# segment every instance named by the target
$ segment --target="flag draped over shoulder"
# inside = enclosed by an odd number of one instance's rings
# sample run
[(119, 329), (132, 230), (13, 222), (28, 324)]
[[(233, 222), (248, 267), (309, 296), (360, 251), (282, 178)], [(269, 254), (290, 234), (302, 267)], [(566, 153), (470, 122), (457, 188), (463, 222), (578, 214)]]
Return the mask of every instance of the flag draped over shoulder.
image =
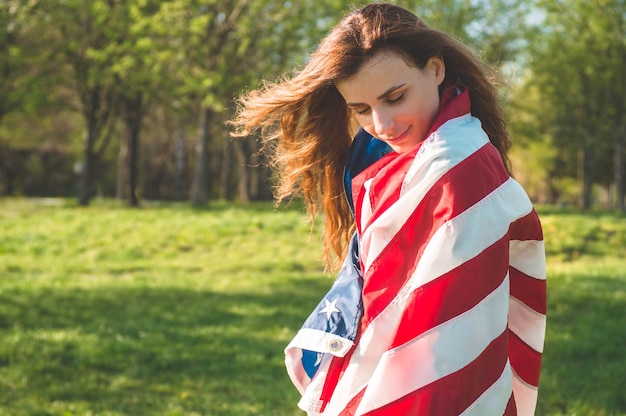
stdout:
[(310, 415), (533, 415), (535, 407), (545, 329), (546, 298), (544, 245), (540, 222), (524, 190), (505, 170), (499, 154), (482, 129), (479, 120), (470, 115), (468, 92), (450, 94), (449, 89), (428, 138), (409, 153), (389, 153), (385, 144), (362, 132), (356, 136), (346, 170), (347, 194), (355, 215), (357, 230), (351, 241), (348, 256), (330, 292), (326, 295), (285, 350), (288, 373), (303, 397), (298, 405)]

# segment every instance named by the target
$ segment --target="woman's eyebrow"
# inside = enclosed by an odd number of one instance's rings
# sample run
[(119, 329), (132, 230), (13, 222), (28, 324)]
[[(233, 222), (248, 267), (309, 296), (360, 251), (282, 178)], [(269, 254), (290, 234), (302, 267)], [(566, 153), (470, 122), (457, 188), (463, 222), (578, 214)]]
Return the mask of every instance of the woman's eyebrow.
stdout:
[(378, 100), (380, 100), (385, 98), (391, 94), (396, 90), (407, 84), (405, 83), (401, 83), (393, 86), (386, 90), (384, 93), (377, 97)]
[[(390, 95), (397, 90), (405, 86), (407, 82), (402, 82), (404, 83), (397, 84), (389, 88), (379, 96), (378, 95), (377, 100), (381, 100), (384, 99)], [(366, 105), (367, 104), (361, 103), (351, 103), (349, 102), (345, 104), (349, 107), (358, 107)]]

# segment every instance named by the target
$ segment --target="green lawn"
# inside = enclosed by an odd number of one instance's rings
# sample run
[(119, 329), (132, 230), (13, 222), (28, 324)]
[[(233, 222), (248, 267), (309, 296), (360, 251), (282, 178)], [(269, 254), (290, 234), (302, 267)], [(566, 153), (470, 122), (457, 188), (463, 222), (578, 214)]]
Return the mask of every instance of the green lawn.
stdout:
[[(268, 204), (240, 207), (218, 203), (206, 209), (195, 209), (187, 205), (152, 205), (136, 210), (121, 207), (114, 202), (98, 201), (89, 208), (77, 208), (69, 201), (0, 199), (0, 416), (41, 415), (301, 415), (295, 405), (299, 397), (283, 369), (283, 348), (332, 282), (321, 270), (319, 228), (312, 234), (299, 207), (275, 209)], [(626, 325), (622, 324), (626, 305), (626, 218), (605, 214), (587, 215), (547, 208), (541, 211), (549, 257), (549, 306), (548, 329), (538, 415), (626, 415), (626, 402), (622, 386), (626, 372)]]

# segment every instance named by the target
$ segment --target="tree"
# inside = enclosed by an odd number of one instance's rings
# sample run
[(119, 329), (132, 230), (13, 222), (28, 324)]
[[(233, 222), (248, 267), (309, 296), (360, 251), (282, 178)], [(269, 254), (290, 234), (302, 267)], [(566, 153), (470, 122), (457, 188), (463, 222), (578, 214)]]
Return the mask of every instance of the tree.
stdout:
[(66, 58), (74, 71), (74, 79), (87, 127), (79, 192), (79, 203), (86, 206), (92, 194), (91, 187), (94, 165), (100, 159), (114, 132), (115, 123), (118, 118), (122, 119), (124, 131), (120, 146), (120, 154), (118, 170), (118, 194), (134, 206), (138, 204), (137, 192), (138, 178), (139, 139), (142, 121), (146, 114), (151, 97), (167, 82), (167, 77), (152, 65), (158, 50), (153, 47), (149, 22), (152, 15), (158, 11), (162, 2), (155, 0), (106, 1), (64, 0), (60, 6), (50, 10), (50, 14), (58, 18), (60, 37)]
[[(238, 95), (245, 86), (257, 86), (265, 80), (272, 80), (297, 68), (330, 28), (340, 19), (347, 8), (345, 1), (335, 0), (321, 0), (314, 2), (279, 2), (253, 3), (238, 25), (235, 35), (238, 39), (247, 39), (246, 43), (240, 46), (233, 57), (239, 64), (239, 79), (231, 85), (230, 98)], [(237, 192), (239, 200), (244, 201), (271, 197), (270, 189), (272, 173), (265, 163), (259, 138), (252, 136), (245, 140), (237, 139), (229, 148), (236, 164)], [(232, 108), (228, 108), (227, 112), (232, 115)]]
[[(175, 0), (163, 3), (160, 10), (153, 18), (155, 30), (163, 30), (159, 37), (166, 42), (162, 47), (175, 52), (163, 65), (177, 68), (173, 73), (178, 86), (177, 100), (196, 100), (198, 111), (196, 158), (191, 197), (195, 204), (204, 204), (210, 199), (211, 190), (210, 161), (209, 151), (215, 138), (211, 136), (211, 126), (224, 121), (232, 111), (231, 100), (250, 82), (257, 83), (263, 75), (273, 77), (285, 70), (285, 62), (293, 62), (295, 54), (302, 54), (303, 45), (309, 45), (310, 39), (318, 39), (306, 29), (322, 27), (318, 14), (305, 14), (312, 9), (324, 10), (323, 6), (332, 3), (339, 5), (339, 1), (303, 2), (279, 2), (267, 0), (226, 0), (218, 1)], [(221, 130), (225, 139), (228, 135), (225, 126)]]
[(114, 63), (98, 52), (104, 50), (117, 41), (117, 17), (113, 12), (117, 3), (98, 0), (62, 0), (54, 4), (46, 3), (48, 16), (54, 21), (58, 30), (58, 45), (73, 72), (73, 80), (85, 122), (86, 131), (83, 146), (83, 155), (78, 194), (78, 204), (87, 205), (94, 194), (93, 183), (95, 167), (111, 139), (116, 118), (116, 108), (119, 98), (110, 69)]
[(223, 85), (221, 81), (228, 76), (228, 67), (224, 58), (225, 49), (234, 41), (229, 39), (239, 18), (248, 4), (248, 0), (216, 1), (175, 0), (162, 3), (158, 12), (153, 17), (151, 26), (162, 42), (161, 47), (169, 49), (173, 54), (161, 57), (161, 64), (172, 69), (177, 87), (177, 96), (186, 96), (199, 101), (198, 120), (198, 138), (196, 150), (196, 162), (192, 198), (195, 203), (206, 203), (209, 198), (209, 187), (208, 183), (209, 159), (208, 149), (210, 138), (210, 126), (216, 116), (223, 108)]
[(42, 40), (46, 38), (44, 30), (32, 16), (38, 12), (39, 6), (37, 2), (29, 2), (6, 0), (0, 2), (0, 122), (9, 112), (26, 110), (31, 111), (47, 102), (47, 96), (51, 57), (54, 51), (45, 47)]
[[(112, 183), (113, 176), (106, 169), (114, 162), (109, 143), (120, 137), (118, 195), (136, 205), (141, 185), (139, 154), (147, 148), (171, 149), (171, 155), (158, 155), (169, 163), (176, 163), (178, 177), (193, 185), (192, 200), (202, 204), (213, 196), (224, 195), (244, 200), (266, 195), (271, 171), (257, 169), (262, 162), (256, 138), (229, 143), (226, 122), (234, 110), (232, 100), (247, 88), (256, 88), (264, 78), (270, 81), (302, 64), (326, 32), (349, 10), (347, 0), (292, 1), (258, 0), (61, 0), (55, 2), (6, 0), (0, 4), (0, 24), (8, 35), (0, 34), (0, 68), (11, 67), (0, 74), (0, 105), (11, 102), (28, 107), (34, 107), (38, 96), (44, 97), (62, 91), (67, 100), (59, 105), (66, 112), (71, 105), (82, 117), (85, 131), (82, 149), (79, 203), (85, 205), (95, 193), (95, 184)], [(474, 46), (488, 60), (499, 65), (511, 59), (519, 48), (514, 35), (516, 28), (497, 19), (515, 22), (523, 9), (519, 0), (422, 0), (407, 0), (401, 5), (414, 9), (428, 24), (451, 32)], [(188, 152), (174, 154), (176, 146), (146, 145), (143, 141), (147, 131), (164, 141), (159, 124), (165, 120), (176, 125), (177, 137), (188, 137), (194, 124), (196, 148), (193, 181), (185, 170)], [(222, 186), (240, 190), (238, 195), (233, 192), (218, 192)], [(186, 149), (186, 139), (177, 139), (180, 149)], [(223, 183), (213, 178), (222, 171)], [(153, 121), (146, 130), (145, 119)], [(158, 189), (152, 179), (150, 189)]]
[(542, 107), (536, 109), (535, 115), (544, 121), (541, 128), (549, 133), (560, 150), (559, 155), (563, 160), (563, 175), (571, 174), (576, 169), (579, 180), (582, 198), (580, 204), (582, 209), (589, 209), (592, 204), (592, 185), (603, 177), (611, 177), (611, 163), (605, 163), (615, 151), (613, 175), (616, 181), (618, 208), (623, 210), (623, 164), (625, 82), (624, 63), (626, 59), (626, 46), (624, 32), (626, 13), (623, 0), (573, 0), (566, 2), (555, 0), (543, 0), (538, 3), (545, 12), (544, 30), (531, 39), (533, 57), (530, 66), (533, 76), (532, 81), (540, 92)]
[(139, 201), (137, 195), (139, 168), (140, 136), (143, 120), (147, 113), (151, 99), (164, 89), (168, 83), (166, 74), (161, 73), (158, 67), (154, 66), (155, 57), (159, 52), (152, 39), (150, 19), (159, 9), (161, 1), (130, 0), (116, 5), (119, 10), (116, 14), (118, 28), (116, 41), (107, 48), (98, 52), (102, 61), (114, 62), (110, 69), (113, 74), (114, 84), (119, 96), (121, 117), (124, 129), (118, 161), (117, 197), (126, 200), (130, 206), (137, 206)]
[[(327, 0), (315, 2), (273, 2), (259, 7), (256, 12), (246, 14), (237, 29), (236, 36), (241, 39), (250, 39), (251, 44), (245, 55), (235, 57), (241, 63), (249, 62), (248, 66), (256, 70), (247, 73), (252, 75), (248, 82), (253, 86), (257, 84), (260, 74), (269, 79), (297, 65), (307, 53), (311, 51), (327, 31), (338, 22), (348, 10), (348, 2)], [(463, 0), (422, 0), (400, 2), (400, 5), (413, 10), (430, 25), (449, 32), (473, 46), (488, 62), (500, 67), (515, 58), (517, 52), (522, 46), (519, 41), (519, 34), (526, 21), (522, 18), (527, 12), (527, 8), (522, 0), (484, 0), (479, 2)], [(257, 146), (247, 146), (253, 153), (247, 152), (245, 147), (238, 143), (232, 152), (240, 165), (246, 160), (253, 166), (257, 166), (259, 161), (253, 161)], [(258, 182), (240, 166), (239, 175), (242, 180), (249, 177), (249, 186)], [(239, 189), (251, 189), (241, 183)], [(247, 16), (253, 16), (250, 21), (245, 20)]]
[(523, 48), (522, 35), (527, 29), (528, 22), (527, 17), (532, 9), (532, 5), (528, 1), (522, 0), (404, 0), (397, 3), (406, 7), (414, 12), (430, 26), (451, 34), (475, 50), (488, 63), (498, 68), (504, 65), (518, 60), (518, 55)]

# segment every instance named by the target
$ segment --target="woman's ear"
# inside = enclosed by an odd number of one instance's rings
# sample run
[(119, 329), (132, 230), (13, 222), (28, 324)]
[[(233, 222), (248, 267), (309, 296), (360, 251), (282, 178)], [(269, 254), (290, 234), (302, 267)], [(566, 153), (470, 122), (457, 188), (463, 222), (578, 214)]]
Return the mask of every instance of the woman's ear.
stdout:
[(432, 72), (436, 79), (437, 85), (441, 85), (441, 84), (445, 78), (445, 64), (443, 58), (439, 56), (435, 56), (430, 58), (426, 64), (426, 68)]

